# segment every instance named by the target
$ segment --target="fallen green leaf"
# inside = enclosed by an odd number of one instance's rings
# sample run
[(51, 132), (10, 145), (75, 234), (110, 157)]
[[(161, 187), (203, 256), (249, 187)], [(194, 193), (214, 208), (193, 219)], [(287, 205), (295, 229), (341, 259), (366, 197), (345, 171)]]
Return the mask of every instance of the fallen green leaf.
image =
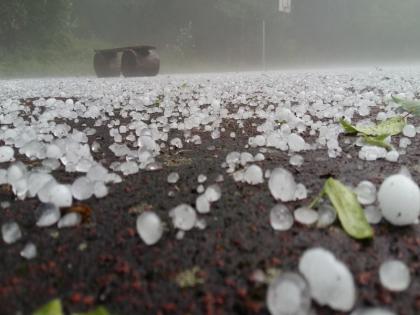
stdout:
[(323, 189), (336, 210), (340, 221), (345, 231), (351, 236), (357, 239), (373, 238), (373, 230), (367, 221), (364, 212), (359, 203), (354, 193), (340, 182), (330, 177), (326, 182)]
[(350, 124), (350, 123), (343, 119), (340, 120), (340, 123), (346, 133), (350, 133), (352, 134), (359, 133), (366, 136), (384, 136), (382, 135), (390, 136), (397, 135), (401, 133), (406, 123), (405, 118), (400, 116), (395, 116), (397, 117), (392, 117), (376, 125), (372, 126), (355, 126)]
[(406, 100), (398, 97), (392, 96), (393, 101), (406, 111), (413, 114), (417, 116), (420, 116), (420, 101)]
[(60, 299), (54, 299), (41, 307), (32, 314), (34, 315), (63, 315), (62, 305)]
[(349, 134), (357, 134), (359, 132), (357, 128), (352, 125), (344, 119), (340, 119), (340, 123), (345, 132)]
[(88, 312), (82, 313), (74, 313), (71, 315), (110, 315), (110, 314), (106, 308), (102, 307), (99, 307), (94, 310)]
[(392, 150), (392, 146), (386, 142), (385, 143), (385, 139), (389, 136), (387, 135), (382, 135), (380, 136), (363, 136), (363, 139), (366, 144), (372, 145), (385, 148), (388, 150)]

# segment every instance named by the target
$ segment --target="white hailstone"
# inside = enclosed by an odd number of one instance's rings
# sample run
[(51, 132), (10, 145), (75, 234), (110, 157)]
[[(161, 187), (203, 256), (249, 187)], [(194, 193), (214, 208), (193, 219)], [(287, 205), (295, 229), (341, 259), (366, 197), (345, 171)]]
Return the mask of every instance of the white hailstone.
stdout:
[(257, 135), (254, 139), (254, 143), (256, 146), (260, 146), (260, 147), (265, 145), (266, 141), (265, 137), (262, 135)]
[(320, 228), (325, 228), (331, 225), (336, 221), (337, 215), (336, 211), (333, 207), (333, 206), (326, 202), (321, 204), (318, 208), (318, 218), (317, 227)]
[(28, 193), (29, 197), (34, 197), (46, 184), (55, 179), (49, 174), (37, 172), (32, 172), (28, 177)]
[(163, 234), (163, 225), (159, 216), (153, 212), (147, 211), (139, 215), (137, 219), (136, 225), (137, 231), (140, 237), (146, 245), (153, 245), (157, 243), (161, 238)]
[(278, 204), (273, 207), (270, 211), (270, 223), (273, 229), (279, 231), (285, 231), (290, 229), (293, 225), (294, 220), (292, 215), (289, 210), (286, 206), (282, 204)]
[(377, 193), (375, 185), (372, 182), (368, 181), (363, 181), (358, 184), (358, 185), (355, 190), (355, 192), (357, 196), (358, 201), (363, 205), (368, 205), (374, 203), (376, 199), (376, 195)]
[(100, 143), (96, 141), (93, 141), (91, 147), (92, 152), (95, 152), (96, 153), (100, 151), (101, 147)]
[(378, 196), (379, 204), (383, 215), (386, 220), (395, 225), (409, 225), (415, 223), (420, 213), (420, 191), (418, 185), (411, 179), (401, 174), (398, 174), (387, 177), (379, 189)]
[(18, 224), (15, 222), (9, 222), (2, 225), (1, 229), (3, 241), (7, 244), (12, 244), (19, 240), (22, 236), (22, 234)]
[(181, 240), (183, 239), (185, 235), (185, 231), (181, 230), (178, 230), (175, 237), (176, 237), (177, 240)]
[(54, 144), (48, 144), (46, 148), (46, 157), (49, 158), (56, 159), (60, 159), (63, 155), (63, 153), (59, 146), (58, 146)]
[(99, 198), (103, 198), (108, 195), (108, 189), (104, 182), (100, 181), (97, 181), (94, 183), (93, 192), (96, 198), (101, 199)]
[(254, 158), (255, 163), (256, 162), (263, 161), (265, 160), (265, 157), (263, 153), (257, 153)]
[(197, 182), (200, 184), (202, 184), (206, 182), (207, 180), (207, 176), (203, 174), (199, 174), (197, 178)]
[(375, 308), (371, 307), (373, 308), (367, 308), (357, 309), (350, 314), (351, 315), (398, 315), (393, 312), (383, 308)]
[(415, 126), (409, 124), (407, 125), (403, 128), (403, 135), (407, 137), (411, 138), (416, 136), (416, 130)]
[(90, 198), (93, 194), (94, 184), (87, 177), (83, 176), (76, 179), (71, 186), (71, 190), (74, 198), (78, 200), (86, 200)]
[(13, 193), (16, 195), (19, 200), (23, 200), (26, 198), (28, 190), (28, 182), (26, 176), (14, 182), (12, 186)]
[(304, 158), (300, 155), (293, 155), (291, 156), (289, 161), (290, 165), (299, 167), (302, 166), (303, 162), (304, 162)]
[(296, 183), (293, 176), (290, 172), (283, 168), (275, 168), (271, 173), (268, 185), (271, 193), (276, 200), (281, 200), (282, 202), (286, 202), (294, 200), (296, 189)]
[(240, 156), (240, 164), (243, 166), (247, 165), (246, 164), (254, 161), (254, 158), (251, 153), (247, 152), (242, 152)]
[(13, 185), (13, 183), (25, 176), (27, 172), (26, 167), (23, 163), (19, 162), (16, 162), (12, 164), (8, 167), (7, 174), (8, 183), (12, 185)]
[(212, 139), (216, 139), (220, 138), (220, 131), (217, 129), (213, 130), (211, 133), (211, 137)]
[(181, 139), (179, 138), (174, 138), (170, 141), (170, 145), (175, 147), (179, 149), (183, 148), (183, 144)]
[(179, 229), (185, 231), (191, 230), (195, 225), (197, 220), (197, 215), (195, 209), (190, 206), (186, 204), (182, 204), (170, 210), (169, 215), (172, 219), (174, 227)]
[(138, 150), (138, 158), (140, 163), (143, 164), (147, 164), (154, 161), (153, 154), (153, 152), (143, 148), (142, 148)]
[(322, 248), (312, 248), (305, 251), (301, 257), (299, 263), (299, 272), (305, 277), (309, 284), (311, 295), (320, 305), (328, 305), (333, 309), (339, 311), (350, 311), (354, 306), (356, 299), (356, 290), (353, 277), (347, 266), (340, 261), (336, 259), (334, 255), (329, 251)]
[(82, 221), (82, 216), (78, 213), (74, 212), (70, 212), (63, 216), (58, 222), (58, 228), (68, 228), (73, 227), (79, 225)]
[(196, 189), (197, 193), (201, 194), (201, 192), (202, 194), (205, 190), (204, 186), (200, 184), (201, 185), (198, 185)]
[(244, 180), (244, 172), (246, 171), (242, 170), (239, 170), (232, 174), (232, 176), (235, 182), (243, 182)]
[(47, 203), (46, 204), (42, 204), (37, 208), (36, 212), (40, 212), (40, 216), (36, 222), (36, 226), (41, 227), (47, 227), (51, 226), (55, 224), (60, 220), (61, 214), (60, 210), (59, 209), (56, 205)]
[(178, 173), (176, 172), (172, 172), (168, 175), (167, 180), (167, 182), (170, 184), (176, 184), (178, 181), (180, 177)]
[(56, 184), (50, 189), (49, 193), (50, 199), (49, 197), (49, 202), (59, 207), (70, 207), (72, 204), (72, 193), (70, 187), (71, 186), (60, 184)]
[(209, 186), (208, 186), (204, 193), (209, 201), (210, 202), (214, 202), (218, 201), (221, 197), (222, 194), (220, 186), (218, 184), (214, 184)]
[(412, 143), (410, 139), (403, 137), (400, 140), (399, 147), (404, 149), (405, 148), (406, 148)]
[(294, 211), (294, 220), (298, 222), (305, 225), (311, 225), (315, 224), (318, 220), (318, 212), (310, 208), (306, 207), (300, 207)]
[(42, 166), (50, 170), (57, 170), (61, 165), (60, 161), (57, 159), (53, 159), (47, 158), (42, 161)]
[(202, 214), (211, 212), (210, 211), (210, 203), (205, 194), (203, 194), (197, 197), (195, 205), (196, 205), (197, 212)]
[(359, 158), (363, 160), (370, 161), (374, 161), (381, 158), (385, 158), (387, 154), (387, 150), (385, 148), (374, 146), (368, 145), (364, 145), (359, 152)]
[(295, 152), (299, 152), (305, 149), (306, 148), (306, 144), (304, 139), (300, 136), (296, 134), (292, 133), (287, 137), (287, 141), (290, 151)]
[(234, 151), (235, 152), (230, 152), (226, 157), (226, 162), (228, 165), (232, 165), (239, 164), (240, 162), (241, 157), (241, 153)]
[(294, 196), (294, 200), (302, 200), (307, 198), (307, 190), (305, 186), (302, 184), (300, 183), (296, 185), (296, 190)]
[(133, 161), (128, 161), (123, 163), (119, 166), (119, 170), (123, 173), (124, 176), (135, 174), (139, 172), (139, 168), (137, 163)]
[(35, 244), (31, 243), (27, 243), (20, 253), (20, 256), (28, 260), (30, 260), (36, 257), (37, 255), (37, 249), (35, 245)]
[(390, 162), (397, 162), (399, 158), (400, 155), (398, 151), (394, 150), (392, 150), (388, 152), (387, 153), (385, 157), (386, 160)]
[(364, 210), (365, 216), (367, 220), (370, 224), (378, 224), (382, 219), (382, 214), (379, 208), (375, 205), (369, 205), (371, 206), (367, 206)]
[(271, 315), (299, 315), (308, 314), (311, 306), (311, 299), (308, 284), (299, 274), (288, 272), (281, 274), (270, 283), (267, 292), (266, 301), (267, 307)]
[(196, 226), (195, 227), (201, 230), (204, 230), (207, 226), (206, 220), (202, 218), (200, 219), (198, 219), (196, 223)]
[(108, 175), (108, 171), (106, 168), (99, 164), (95, 164), (97, 165), (92, 166), (87, 173), (86, 176), (89, 180), (93, 182), (96, 181), (106, 181)]
[(251, 185), (253, 185), (262, 184), (264, 181), (263, 176), (263, 172), (261, 168), (257, 165), (252, 165), (248, 167), (247, 167), (243, 175), (243, 180), (247, 183)]
[(382, 286), (391, 291), (397, 292), (406, 290), (409, 286), (411, 281), (410, 272), (406, 264), (399, 260), (389, 260), (382, 263), (379, 269), (379, 275)]
[(14, 151), (12, 147), (6, 146), (0, 146), (0, 163), (12, 161), (14, 160)]
[(84, 158), (83, 158), (79, 160), (75, 167), (75, 171), (85, 173), (87, 173), (92, 166), (92, 164), (93, 164), (91, 160)]

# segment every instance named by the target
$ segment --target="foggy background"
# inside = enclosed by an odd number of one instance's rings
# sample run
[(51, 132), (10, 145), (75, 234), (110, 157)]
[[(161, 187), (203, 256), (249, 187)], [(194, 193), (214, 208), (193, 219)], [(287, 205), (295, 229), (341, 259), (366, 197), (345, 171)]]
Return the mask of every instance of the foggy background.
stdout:
[(288, 14), (278, 12), (278, 0), (0, 0), (0, 76), (55, 75), (93, 75), (92, 61), (94, 48), (107, 48), (127, 45), (142, 44), (157, 46), (161, 59), (161, 72), (230, 71), (261, 69), (262, 31), (262, 20), (266, 20), (267, 48), (267, 69), (274, 69), (336, 65), (400, 63), (408, 63), (420, 60), (420, 0), (292, 0), (292, 12)]

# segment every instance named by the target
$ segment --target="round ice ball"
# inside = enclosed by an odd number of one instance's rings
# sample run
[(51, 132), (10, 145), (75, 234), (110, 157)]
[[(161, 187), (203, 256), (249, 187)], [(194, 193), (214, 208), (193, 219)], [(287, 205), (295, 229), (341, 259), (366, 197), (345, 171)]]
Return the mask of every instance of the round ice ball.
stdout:
[(418, 185), (408, 177), (401, 174), (398, 174), (387, 177), (379, 189), (378, 196), (379, 204), (383, 214), (384, 218), (392, 224), (397, 225), (409, 225), (414, 223), (417, 219), (420, 213), (420, 191)]
[(399, 292), (397, 291), (402, 291), (406, 290), (409, 286), (411, 281), (410, 272), (407, 266), (402, 261), (396, 260), (389, 260), (382, 263), (379, 269), (379, 273), (380, 281), (383, 286), (389, 290)]
[(311, 295), (320, 305), (329, 305), (333, 310), (344, 311), (350, 311), (354, 306), (356, 299), (356, 289), (353, 277), (350, 271), (346, 265), (340, 261), (336, 259), (332, 252), (322, 248), (310, 248), (304, 252), (299, 261), (299, 271), (305, 278), (309, 284)]
[(163, 226), (160, 217), (156, 213), (147, 211), (142, 213), (137, 219), (136, 225), (137, 231), (141, 239), (148, 245), (153, 245), (157, 243), (161, 238), (163, 234)]
[(308, 284), (298, 273), (286, 272), (279, 276), (270, 283), (267, 293), (266, 302), (271, 315), (291, 315), (308, 314), (311, 304), (311, 299)]

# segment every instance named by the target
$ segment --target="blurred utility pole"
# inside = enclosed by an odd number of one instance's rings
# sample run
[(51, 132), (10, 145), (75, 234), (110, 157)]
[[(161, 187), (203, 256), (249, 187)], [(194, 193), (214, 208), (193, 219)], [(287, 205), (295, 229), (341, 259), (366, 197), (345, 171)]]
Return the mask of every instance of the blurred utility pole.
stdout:
[(266, 22), (264, 18), (262, 21), (262, 63), (263, 71), (267, 70), (266, 69)]
[[(262, 21), (262, 67), (265, 72), (266, 68), (266, 54), (267, 50), (266, 35), (266, 21), (264, 18)], [(278, 11), (281, 12), (286, 13), (290, 13), (291, 11), (291, 0), (279, 0)]]

